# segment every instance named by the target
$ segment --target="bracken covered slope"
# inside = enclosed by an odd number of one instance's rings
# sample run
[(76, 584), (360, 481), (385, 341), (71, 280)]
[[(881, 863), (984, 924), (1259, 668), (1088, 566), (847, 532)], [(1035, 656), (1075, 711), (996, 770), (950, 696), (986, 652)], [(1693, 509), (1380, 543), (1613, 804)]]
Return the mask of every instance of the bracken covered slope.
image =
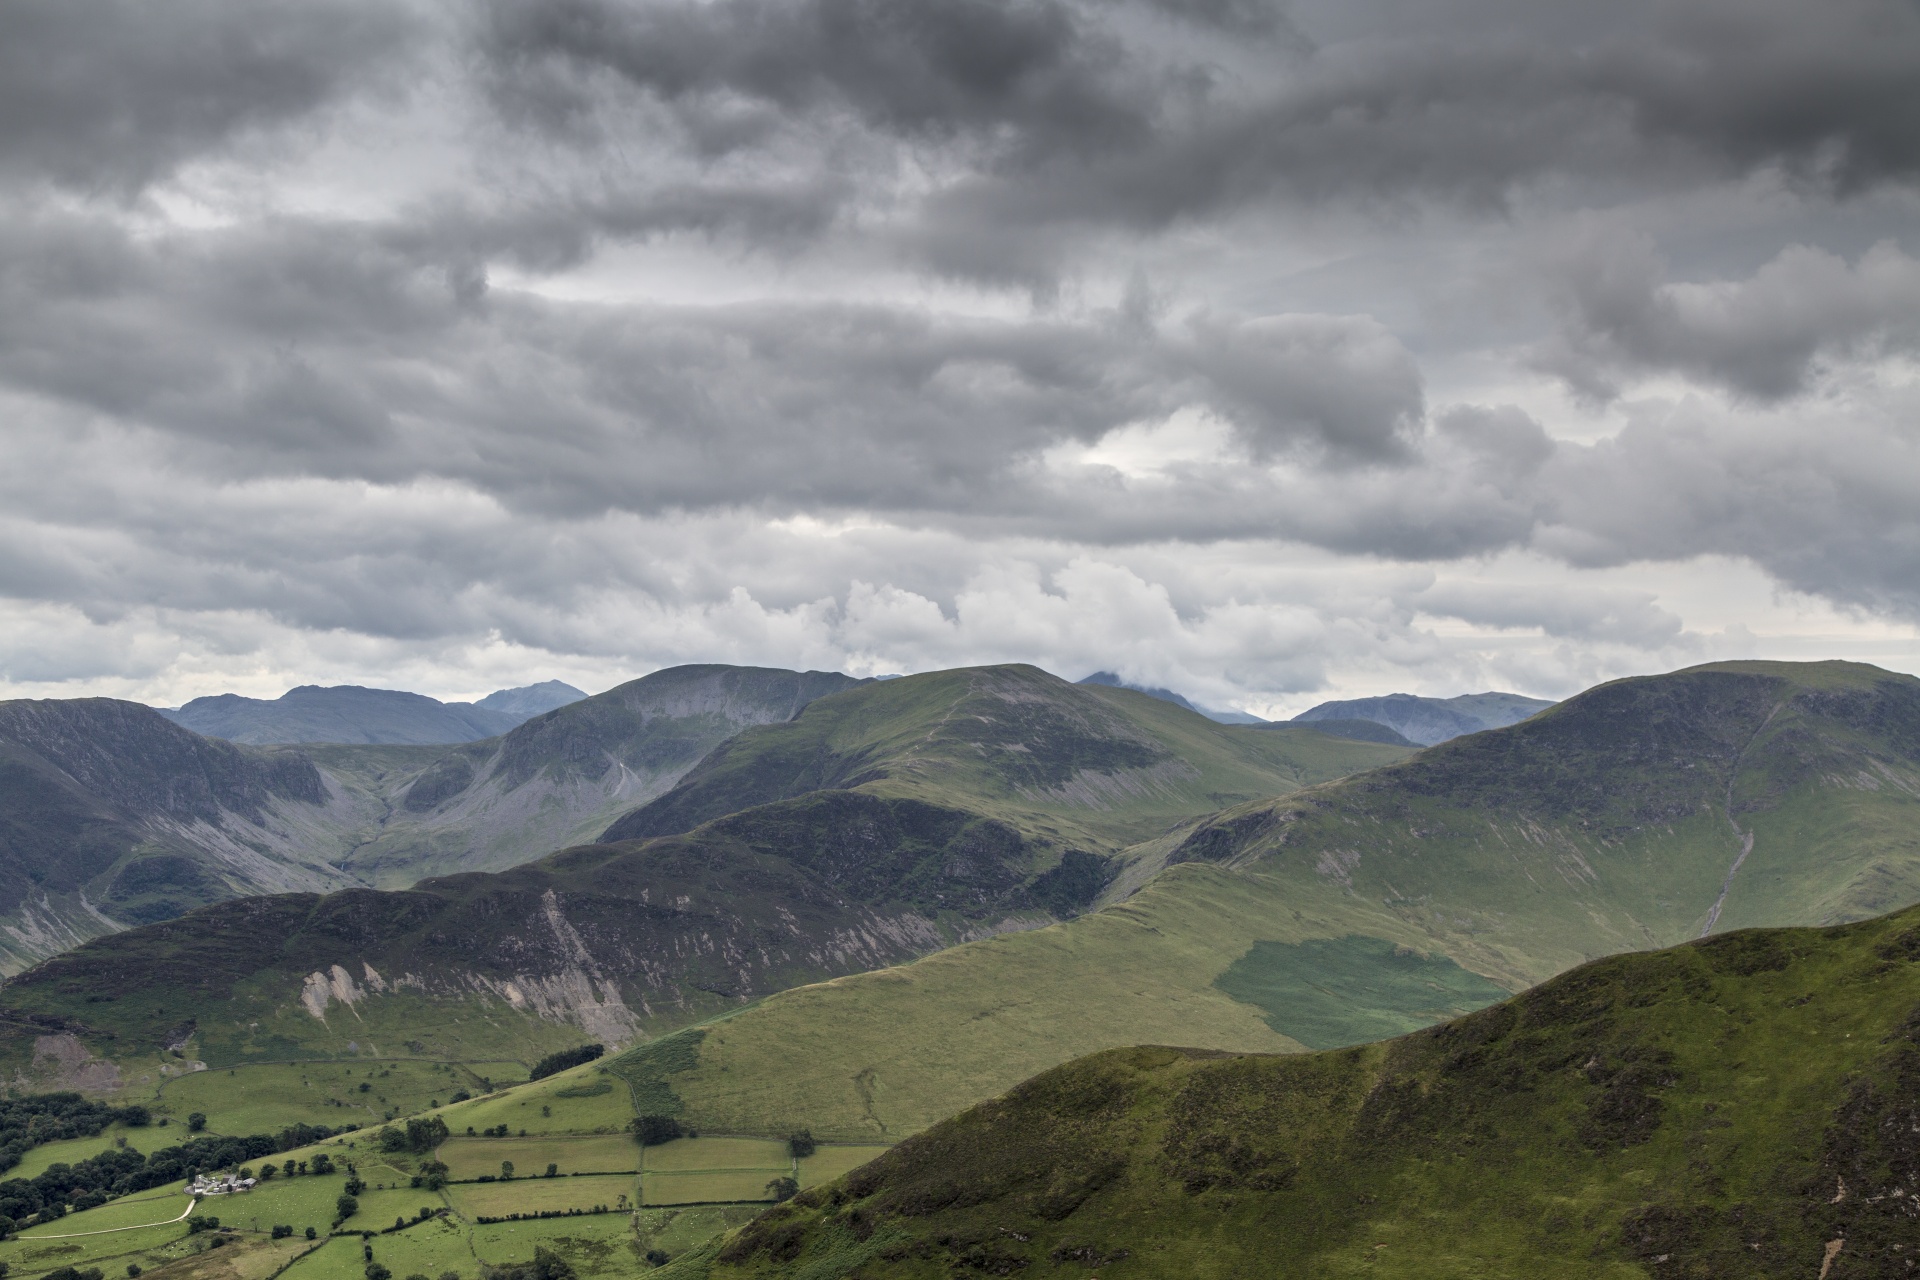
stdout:
[(1166, 1048), (1118, 1049), (1057, 1068), (910, 1140), (836, 1184), (769, 1212), (729, 1241), (677, 1262), (662, 1278), (1060, 1276), (1217, 1278), (1363, 1275), (1424, 1280), (1555, 1277), (1860, 1280), (1920, 1273), (1920, 911), (1824, 930), (1740, 931), (1672, 949), (1596, 961), (1493, 1008), (1392, 1042), (1302, 1056), (1245, 1056)]

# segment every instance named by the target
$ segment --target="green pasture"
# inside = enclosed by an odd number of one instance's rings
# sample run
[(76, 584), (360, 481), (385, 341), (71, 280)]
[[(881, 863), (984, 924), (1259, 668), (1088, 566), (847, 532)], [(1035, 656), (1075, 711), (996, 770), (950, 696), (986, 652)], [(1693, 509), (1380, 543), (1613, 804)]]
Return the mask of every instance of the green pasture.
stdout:
[(624, 1133), (633, 1113), (630, 1091), (623, 1080), (607, 1072), (599, 1063), (593, 1063), (447, 1108), (441, 1115), (456, 1136), (471, 1127), (478, 1131), (506, 1124), (513, 1133)]
[(675, 1257), (749, 1221), (763, 1211), (759, 1205), (700, 1205), (646, 1208), (633, 1215), (639, 1250), (659, 1249)]
[(785, 1174), (784, 1170), (724, 1170), (648, 1173), (641, 1174), (642, 1205), (653, 1206), (665, 1205), (770, 1201), (774, 1198), (766, 1184)]
[(123, 1138), (127, 1147), (145, 1154), (164, 1146), (175, 1145), (189, 1138), (184, 1129), (175, 1125), (132, 1128), (116, 1124), (96, 1136), (61, 1140), (35, 1147), (24, 1154), (20, 1163), (0, 1175), (0, 1179), (33, 1179), (57, 1163), (73, 1164), (115, 1148)]
[(191, 1201), (176, 1185), (163, 1191), (146, 1191), (111, 1201), (96, 1208), (68, 1215), (55, 1221), (27, 1227), (18, 1233), (21, 1240), (165, 1224), (182, 1215)]
[[(640, 1275), (649, 1269), (643, 1259), (646, 1248), (659, 1246), (643, 1242), (635, 1233), (632, 1214), (619, 1213), (568, 1218), (481, 1225), (473, 1227), (468, 1236), (471, 1255), (492, 1265), (529, 1261), (536, 1246), (544, 1246), (565, 1258), (585, 1280), (610, 1280)], [(720, 1218), (712, 1219), (714, 1231), (727, 1229)], [(398, 1277), (407, 1274), (391, 1263)], [(423, 1271), (430, 1276), (437, 1276), (438, 1271)]]
[(516, 1178), (509, 1182), (457, 1184), (446, 1189), (446, 1200), (460, 1213), (470, 1219), (481, 1216), (500, 1217), (515, 1213), (525, 1214), (575, 1209), (590, 1210), (598, 1206), (632, 1209), (639, 1193), (635, 1177), (628, 1175), (602, 1175), (596, 1176), (540, 1178)]
[(428, 1110), (434, 1102), (446, 1103), (456, 1091), (481, 1092), (483, 1076), (499, 1081), (525, 1075), (525, 1068), (514, 1062), (443, 1063), (405, 1059), (371, 1061), (364, 1060), (256, 1065), (211, 1069), (165, 1080), (159, 1087), (155, 1109), (173, 1119), (172, 1133), (194, 1111), (207, 1115), (211, 1132), (233, 1135), (272, 1132), (293, 1123), (377, 1126), (390, 1111), (402, 1116)]
[(593, 1136), (550, 1136), (522, 1138), (451, 1138), (437, 1149), (435, 1156), (448, 1165), (450, 1178), (461, 1182), (485, 1175), (499, 1175), (503, 1161), (512, 1161), (518, 1179), (542, 1175), (549, 1163), (557, 1164), (560, 1175), (579, 1173), (618, 1173), (638, 1171), (641, 1152), (636, 1142), (627, 1135), (597, 1135)]
[[(104, 1234), (62, 1239), (16, 1237), (0, 1245), (0, 1262), (6, 1263), (11, 1277), (28, 1276), (68, 1266), (80, 1267), (100, 1265), (112, 1259), (145, 1257), (187, 1237), (186, 1224), (179, 1224), (110, 1232)], [(70, 1221), (86, 1216), (77, 1214), (61, 1221)]]
[(206, 1201), (199, 1211), (217, 1217), (225, 1224), (248, 1230), (266, 1231), (275, 1225), (290, 1225), (299, 1234), (310, 1225), (324, 1235), (335, 1215), (335, 1201), (343, 1192), (346, 1179), (342, 1173), (327, 1176), (277, 1177), (259, 1185), (253, 1191)]
[(747, 1169), (786, 1172), (792, 1165), (787, 1143), (782, 1140), (736, 1137), (699, 1137), (681, 1139), (645, 1148), (642, 1153), (641, 1169), (648, 1173)]
[(798, 1179), (802, 1189), (832, 1181), (878, 1157), (890, 1148), (885, 1144), (837, 1144), (819, 1146), (813, 1155), (800, 1160)]

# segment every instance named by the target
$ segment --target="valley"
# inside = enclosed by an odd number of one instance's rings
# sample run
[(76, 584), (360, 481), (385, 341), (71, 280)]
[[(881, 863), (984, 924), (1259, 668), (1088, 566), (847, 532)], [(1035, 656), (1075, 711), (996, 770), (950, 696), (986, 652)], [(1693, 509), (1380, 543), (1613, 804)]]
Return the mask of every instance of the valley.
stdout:
[[(1646, 1053), (1667, 1054), (1710, 1094), (1745, 1097), (1717, 1063), (1764, 1033), (1801, 1080), (1753, 1113), (1836, 1118), (1841, 1075), (1894, 1070), (1891, 1059), (1792, 1056), (1821, 1015), (1767, 1012), (1838, 981), (1863, 1028), (1919, 1001), (1903, 952), (1920, 892), (1920, 681), (1850, 664), (1736, 663), (1606, 684), (1513, 726), (1466, 735), (1420, 752), (1288, 726), (1227, 726), (1129, 689), (1068, 684), (1029, 667), (978, 668), (865, 684), (809, 700), (796, 716), (728, 733), (656, 796), (627, 806), (591, 841), (503, 871), (431, 877), (411, 887), (242, 897), (94, 941), (46, 960), (0, 991), (0, 1042), (15, 1089), (87, 1087), (150, 1106), (157, 1125), (36, 1147), (11, 1176), (33, 1178), (108, 1148), (142, 1151), (197, 1114), (209, 1135), (273, 1134), (292, 1124), (357, 1127), (321, 1143), (367, 1184), (352, 1215), (309, 1222), (345, 1193), (299, 1177), (247, 1191), (231, 1259), (287, 1266), (277, 1224), (317, 1233), (287, 1274), (351, 1280), (371, 1257), (398, 1275), (438, 1275), (548, 1250), (580, 1275), (948, 1274), (953, 1270), (1231, 1276), (1268, 1246), (1260, 1213), (1288, 1223), (1300, 1268), (1387, 1268), (1415, 1222), (1453, 1221), (1431, 1274), (1518, 1274), (1561, 1248), (1611, 1260), (1592, 1275), (1723, 1274), (1651, 1267), (1635, 1229), (1672, 1256), (1730, 1258), (1728, 1205), (1768, 1200), (1766, 1267), (1809, 1248), (1777, 1190), (1673, 1183), (1690, 1201), (1663, 1218), (1625, 1157), (1614, 1174), (1511, 1142), (1571, 1125)], [(22, 1277), (67, 1265), (206, 1267), (210, 1232), (133, 1224), (145, 1201), (108, 1200), (0, 1246)], [(1538, 1173), (1540, 1214), (1577, 1223), (1563, 1234), (1476, 1227), (1473, 1194), (1502, 1198), (1506, 1167)], [(306, 749), (318, 767), (427, 771), (399, 746)], [(378, 1130), (414, 1119), (448, 1126), (427, 1152), (378, 1150)], [(599, 1059), (528, 1083), (533, 1060), (591, 1039), (610, 1047)], [(1367, 1155), (1387, 1131), (1421, 1157), (1405, 1170)], [(628, 1132), (637, 1115), (680, 1135), (643, 1149)], [(1333, 1232), (1338, 1194), (1379, 1206)], [(1409, 1099), (1406, 1114), (1369, 1111), (1374, 1096)], [(1671, 1163), (1658, 1134), (1627, 1144)], [(1707, 1005), (1727, 1030), (1702, 1050)], [(79, 1236), (89, 1213), (114, 1230)]]

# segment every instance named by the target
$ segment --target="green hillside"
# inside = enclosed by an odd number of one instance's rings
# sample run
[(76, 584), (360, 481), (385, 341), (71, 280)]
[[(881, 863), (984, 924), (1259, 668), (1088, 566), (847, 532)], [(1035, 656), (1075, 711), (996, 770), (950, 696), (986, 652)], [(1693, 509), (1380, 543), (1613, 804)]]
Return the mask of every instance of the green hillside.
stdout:
[(729, 813), (821, 789), (845, 789), (967, 809), (1006, 823), (1029, 837), (1057, 846), (1111, 852), (1160, 835), (1174, 825), (1222, 808), (1287, 792), (1401, 758), (1405, 750), (1331, 737), (1305, 728), (1266, 730), (1220, 725), (1192, 711), (1132, 690), (1068, 683), (1029, 665), (1009, 665), (928, 673), (870, 685), (812, 703), (791, 722), (752, 729), (718, 747), (669, 792), (614, 823), (602, 838), (616, 840), (682, 832)]
[(1920, 1167), (1920, 910), (1827, 930), (1745, 931), (1587, 965), (1496, 1007), (1391, 1042), (1309, 1055), (1251, 1056), (1172, 1048), (1117, 1049), (1052, 1070), (905, 1143), (832, 1186), (809, 1192), (669, 1269), (666, 1277), (946, 1277), (956, 1275), (1159, 1277), (1369, 1276), (1437, 1280), (1823, 1277), (1832, 1280), (1910, 1275), (1919, 1246), (1914, 1198)]
[(1399, 763), (1277, 800), (1242, 806), (1137, 851), (1130, 878), (1163, 869), (1130, 897), (1060, 926), (968, 944), (902, 967), (784, 992), (712, 1029), (668, 1083), (693, 1122), (768, 1133), (798, 1122), (839, 1137), (900, 1138), (1072, 1056), (1147, 1041), (1250, 1052), (1336, 1046), (1409, 1031), (1606, 954), (1677, 943), (1712, 928), (1858, 920), (1920, 899), (1920, 680), (1854, 664), (1725, 664), (1604, 685), (1519, 725), (1456, 739)]
[[(997, 706), (1019, 713), (990, 749), (1018, 761), (1044, 757), (1039, 736), (1024, 753), (1014, 730), (1075, 725), (1073, 766), (1021, 765), (1057, 774), (1062, 793), (1029, 800), (995, 768), (936, 770), (938, 785), (875, 782), (808, 791), (716, 818), (685, 834), (569, 849), (510, 871), (432, 878), (407, 891), (288, 895), (229, 902), (89, 944), (11, 980), (0, 999), (0, 1061), (47, 1087), (121, 1073), (152, 1076), (174, 1048), (212, 1066), (362, 1055), (525, 1061), (582, 1038), (621, 1046), (729, 1011), (786, 988), (897, 963), (966, 940), (1070, 917), (1158, 865), (1176, 824), (1204, 814), (1218, 799), (1280, 790), (1402, 752), (1301, 730), (1288, 735), (1228, 728), (1135, 693), (1078, 688), (1027, 667), (909, 677), (824, 699), (841, 719), (876, 701), (893, 733), (911, 736), (896, 688), (904, 687), (923, 737), (941, 743), (957, 702), (923, 693), (970, 689), (959, 705), (976, 724)], [(607, 706), (602, 695), (539, 718), (511, 734), (495, 776), (565, 777), (564, 745), (592, 740), (566, 726)], [(1166, 787), (1147, 787), (1117, 757), (1148, 752)], [(1131, 864), (1116, 844), (1126, 832), (1156, 833)], [(552, 730), (557, 741), (513, 756), (526, 735)], [(423, 748), (379, 747), (394, 770)], [(585, 751), (583, 769), (609, 766)]]
[(318, 820), (330, 829), (339, 848), (338, 862), (363, 885), (402, 889), (428, 876), (513, 867), (562, 847), (593, 841), (615, 816), (667, 790), (719, 744), (745, 728), (788, 720), (814, 699), (862, 684), (839, 673), (712, 665), (689, 665), (663, 670), (531, 719), (503, 736), (449, 747), (337, 746), (302, 747), (335, 785), (335, 800)]

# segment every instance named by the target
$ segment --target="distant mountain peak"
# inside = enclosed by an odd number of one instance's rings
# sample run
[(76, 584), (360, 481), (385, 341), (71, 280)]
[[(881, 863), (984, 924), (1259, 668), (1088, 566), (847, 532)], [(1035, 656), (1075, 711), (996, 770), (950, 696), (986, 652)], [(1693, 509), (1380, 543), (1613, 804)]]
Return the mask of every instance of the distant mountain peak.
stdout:
[(1368, 721), (1388, 727), (1413, 743), (1429, 746), (1467, 734), (1515, 724), (1556, 704), (1550, 701), (1507, 692), (1486, 692), (1443, 699), (1398, 693), (1366, 698), (1326, 701), (1294, 717), (1294, 722), (1311, 724), (1326, 721)]
[(585, 699), (589, 695), (575, 687), (557, 679), (514, 688), (498, 690), (478, 700), (474, 705), (480, 708), (530, 718)]
[(1262, 724), (1267, 722), (1258, 717), (1236, 710), (1221, 711), (1200, 707), (1181, 695), (1165, 688), (1144, 686), (1126, 680), (1114, 672), (1101, 670), (1095, 672), (1076, 682), (1083, 685), (1123, 688), (1183, 707), (1220, 723), (1235, 724)]

